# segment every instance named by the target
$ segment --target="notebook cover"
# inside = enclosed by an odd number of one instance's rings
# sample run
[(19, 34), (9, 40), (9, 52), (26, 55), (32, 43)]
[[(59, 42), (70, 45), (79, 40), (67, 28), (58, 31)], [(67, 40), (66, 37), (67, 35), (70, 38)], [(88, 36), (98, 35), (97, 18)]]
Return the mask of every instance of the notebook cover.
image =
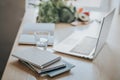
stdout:
[(41, 50), (35, 47), (28, 47), (30, 48), (19, 49), (14, 52), (15, 53), (11, 55), (19, 59), (29, 63), (37, 67), (42, 68), (46, 67), (60, 60), (61, 58), (61, 57), (56, 55), (49, 51), (47, 51)]

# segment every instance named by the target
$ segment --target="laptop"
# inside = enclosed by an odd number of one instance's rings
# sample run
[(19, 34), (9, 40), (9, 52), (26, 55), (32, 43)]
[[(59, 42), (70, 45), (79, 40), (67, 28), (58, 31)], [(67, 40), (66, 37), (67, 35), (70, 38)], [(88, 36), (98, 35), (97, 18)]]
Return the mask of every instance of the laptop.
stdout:
[[(113, 10), (109, 12), (106, 16), (104, 16), (99, 27), (100, 27), (98, 36), (97, 37), (93, 36), (95, 37), (89, 35), (89, 31), (90, 33), (89, 29), (87, 35), (86, 32), (82, 31), (75, 31), (69, 36), (56, 45), (54, 45), (53, 49), (56, 51), (66, 54), (72, 55), (80, 57), (83, 57), (89, 59), (94, 59), (100, 51), (104, 45), (105, 42), (107, 38), (109, 31), (113, 18), (115, 11), (115, 9), (113, 9)], [(85, 35), (80, 34), (82, 33)], [(94, 26), (89, 26), (92, 27)]]
[[(32, 33), (41, 31), (44, 32), (42, 31), (46, 32), (50, 32), (50, 34), (48, 38), (48, 45), (53, 45), (54, 41), (54, 36), (55, 24), (53, 23), (27, 23), (23, 25), (23, 30), (22, 34), (21, 34), (18, 42), (20, 43), (18, 44), (27, 44), (34, 45), (35, 43), (35, 41), (34, 34)], [(44, 37), (46, 37), (45, 35)]]

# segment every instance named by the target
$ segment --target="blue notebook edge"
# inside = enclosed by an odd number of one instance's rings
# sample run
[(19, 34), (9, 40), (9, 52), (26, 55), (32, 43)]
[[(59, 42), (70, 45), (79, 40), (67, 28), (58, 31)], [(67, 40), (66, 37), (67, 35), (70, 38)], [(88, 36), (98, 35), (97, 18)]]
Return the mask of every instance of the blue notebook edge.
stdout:
[(53, 77), (63, 73), (69, 71), (76, 66), (68, 62), (63, 60), (63, 62), (67, 65), (65, 66), (67, 67), (56, 70), (46, 73), (49, 77)]

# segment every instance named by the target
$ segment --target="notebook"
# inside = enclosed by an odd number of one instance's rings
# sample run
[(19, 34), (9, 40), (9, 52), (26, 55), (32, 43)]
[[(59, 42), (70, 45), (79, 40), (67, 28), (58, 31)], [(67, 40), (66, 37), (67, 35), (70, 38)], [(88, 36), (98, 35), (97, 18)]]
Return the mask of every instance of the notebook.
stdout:
[[(103, 19), (101, 23), (98, 37), (92, 36), (93, 35), (98, 34), (96, 33), (95, 33), (91, 35), (89, 35), (95, 31), (90, 28), (95, 28), (98, 26), (93, 27), (95, 26), (90, 26), (90, 27), (83, 31), (81, 30), (75, 31), (69, 36), (59, 43), (53, 47), (54, 50), (60, 52), (67, 54), (76, 56), (81, 57), (83, 57), (89, 59), (94, 59), (103, 47), (108, 35), (112, 21), (115, 11), (115, 9), (114, 9), (108, 13), (104, 18), (103, 16)], [(84, 32), (85, 31), (87, 32)], [(84, 34), (81, 34), (82, 33)]]
[(36, 32), (42, 31), (43, 32), (49, 32), (50, 34), (48, 38), (48, 45), (53, 45), (54, 41), (54, 36), (55, 24), (53, 23), (27, 23), (23, 25), (23, 30), (21, 35), (20, 36), (19, 41), (18, 39), (19, 44), (31, 44), (31, 45), (35, 44), (35, 39), (33, 33)]
[(69, 71), (76, 66), (68, 62), (64, 61), (63, 61), (66, 65), (66, 67), (62, 68), (52, 71), (46, 73), (46, 75), (48, 75), (50, 77), (54, 77), (65, 72)]
[(33, 71), (37, 72), (38, 74), (42, 74), (48, 72), (62, 68), (66, 67), (66, 64), (62, 61), (61, 60), (57, 62), (56, 62), (53, 64), (49, 66), (42, 69), (39, 68), (27, 62), (20, 60), (19, 61), (24, 64)]
[(14, 52), (15, 53), (11, 55), (19, 59), (29, 63), (39, 68), (44, 68), (60, 60), (61, 58), (61, 57), (52, 53), (52, 52), (41, 50), (35, 47), (31, 47), (27, 48), (21, 49), (19, 51), (19, 49)]
[[(30, 34), (22, 34), (21, 36), (20, 34), (19, 42), (18, 40), (19, 44), (26, 44), (31, 45), (35, 45), (36, 42), (35, 41), (34, 35)], [(50, 36), (48, 39), (48, 45), (53, 45), (54, 41), (54, 36)]]
[[(53, 77), (63, 73), (69, 71), (74, 67), (76, 66), (72, 64), (63, 60), (60, 60), (60, 64), (62, 61), (62, 64), (66, 64), (63, 66), (63, 65), (60, 67), (56, 67), (53, 69), (54, 68), (50, 69), (50, 67), (55, 66), (56, 64), (55, 65), (53, 64), (52, 66), (50, 65), (49, 67), (42, 69), (44, 70), (40, 69), (39, 69), (32, 65), (24, 61), (21, 61), (20, 59), (20, 61), (33, 71), (34, 71), (42, 75), (48, 75), (49, 77)], [(58, 65), (59, 61), (57, 64)], [(48, 68), (49, 68), (49, 69), (48, 70)], [(46, 70), (45, 71), (45, 69), (46, 69)]]

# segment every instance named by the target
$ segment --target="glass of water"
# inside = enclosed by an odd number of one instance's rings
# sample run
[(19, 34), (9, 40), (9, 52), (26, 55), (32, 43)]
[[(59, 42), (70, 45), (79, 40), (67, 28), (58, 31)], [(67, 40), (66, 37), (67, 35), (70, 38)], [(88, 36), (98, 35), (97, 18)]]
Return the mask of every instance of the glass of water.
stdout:
[(46, 50), (48, 45), (48, 42), (50, 34), (49, 32), (40, 31), (38, 32), (34, 32), (34, 36), (36, 44), (36, 47), (41, 48), (43, 48), (43, 50)]

